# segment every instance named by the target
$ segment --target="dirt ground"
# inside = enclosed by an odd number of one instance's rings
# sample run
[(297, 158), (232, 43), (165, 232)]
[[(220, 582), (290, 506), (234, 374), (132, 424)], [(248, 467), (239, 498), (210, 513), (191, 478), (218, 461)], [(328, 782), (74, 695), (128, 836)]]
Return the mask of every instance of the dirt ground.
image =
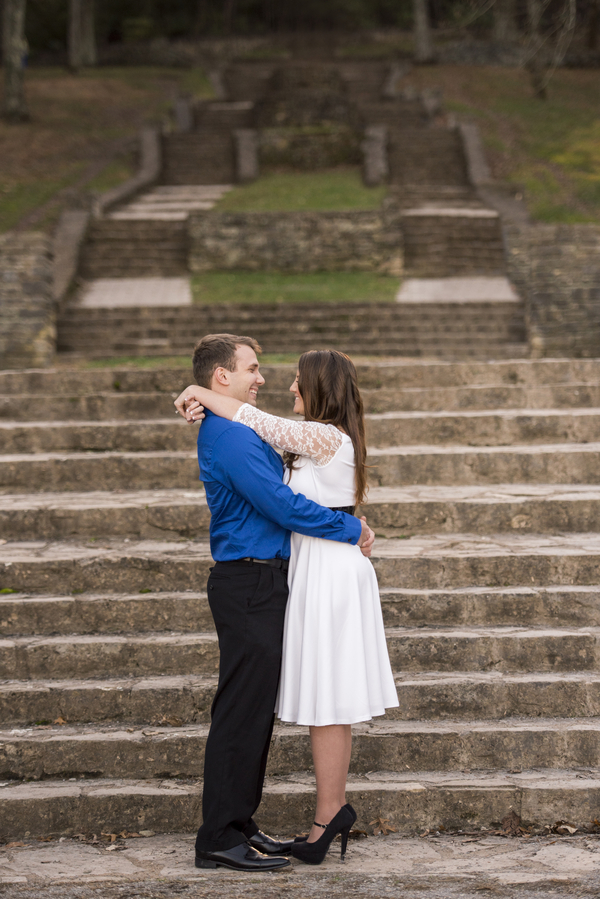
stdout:
[(0, 895), (16, 899), (127, 899), (170, 899), (174, 897), (201, 897), (259, 899), (321, 899), (326, 896), (350, 896), (356, 899), (382, 899), (386, 897), (412, 897), (424, 899), (552, 899), (600, 896), (600, 837), (587, 835), (514, 838), (491, 835), (475, 836), (438, 834), (425, 837), (375, 836), (350, 842), (346, 863), (341, 864), (335, 842), (323, 865), (315, 867), (296, 862), (280, 873), (257, 875), (232, 871), (195, 869), (193, 862), (194, 834), (186, 835), (161, 835), (92, 844), (70, 839), (48, 843), (18, 843), (0, 847)]

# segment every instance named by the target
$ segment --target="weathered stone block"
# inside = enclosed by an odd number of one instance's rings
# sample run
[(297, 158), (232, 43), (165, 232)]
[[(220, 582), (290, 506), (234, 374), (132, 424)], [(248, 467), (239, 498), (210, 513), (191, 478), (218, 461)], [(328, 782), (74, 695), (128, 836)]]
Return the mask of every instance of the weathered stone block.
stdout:
[(56, 346), (55, 306), (52, 291), (52, 257), (49, 240), (42, 234), (34, 233), (10, 233), (0, 236), (0, 330), (0, 365), (5, 368), (29, 366), (48, 366), (52, 361)]
[(191, 271), (201, 272), (215, 269), (276, 270), (295, 272), (306, 272), (323, 270), (372, 271), (400, 274), (402, 267), (402, 241), (398, 218), (381, 210), (348, 212), (224, 213), (211, 212), (194, 215), (189, 222)]

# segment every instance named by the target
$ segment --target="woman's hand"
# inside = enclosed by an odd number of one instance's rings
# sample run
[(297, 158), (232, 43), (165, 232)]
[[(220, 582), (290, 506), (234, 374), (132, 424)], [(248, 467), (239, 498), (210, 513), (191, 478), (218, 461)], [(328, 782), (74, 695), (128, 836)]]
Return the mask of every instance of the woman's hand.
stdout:
[(187, 388), (178, 396), (174, 402), (178, 414), (182, 415), (189, 424), (204, 419), (204, 407), (200, 402), (198, 398), (199, 391), (196, 390), (195, 385), (192, 385)]
[(367, 524), (365, 516), (361, 516), (362, 527), (363, 532), (359, 546), (361, 553), (366, 557), (370, 559), (374, 543), (375, 537), (374, 533)]

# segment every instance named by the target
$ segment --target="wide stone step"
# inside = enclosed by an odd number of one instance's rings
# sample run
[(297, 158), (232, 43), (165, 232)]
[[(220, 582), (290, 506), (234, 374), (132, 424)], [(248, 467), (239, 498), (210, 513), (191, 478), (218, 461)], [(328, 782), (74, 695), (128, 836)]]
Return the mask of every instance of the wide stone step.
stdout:
[[(367, 415), (365, 422), (368, 442), (371, 446), (382, 447), (393, 445), (462, 443), (487, 446), (526, 443), (572, 442), (583, 443), (596, 440), (600, 431), (600, 407), (567, 410), (544, 409), (449, 412), (392, 412)], [(181, 420), (174, 416), (167, 418), (152, 418), (148, 420), (116, 419), (105, 421), (64, 421), (0, 422), (0, 450), (5, 453), (29, 453), (71, 451), (181, 451), (195, 447), (197, 433), (195, 428), (184, 427)], [(260, 397), (261, 409), (289, 414), (291, 398), (289, 391), (268, 391)], [(150, 413), (155, 411), (156, 401), (153, 395), (129, 395), (131, 405), (145, 406)], [(167, 406), (169, 398), (161, 398), (161, 406)]]
[(0, 490), (21, 490), (25, 492), (43, 492), (60, 490), (79, 491), (89, 484), (104, 490), (116, 490), (132, 484), (143, 490), (180, 487), (193, 489), (198, 480), (197, 454), (193, 450), (188, 452), (148, 452), (130, 453), (110, 452), (98, 454), (92, 453), (51, 453), (0, 455)]
[[(565, 415), (561, 422), (567, 430), (565, 438), (587, 433), (583, 410), (591, 409), (590, 414), (600, 407), (600, 384), (574, 384), (568, 385), (529, 387), (483, 386), (479, 388), (449, 387), (430, 388), (392, 387), (367, 388), (360, 390), (367, 414), (387, 414), (391, 423), (395, 415), (404, 412), (422, 414), (435, 412), (448, 417), (448, 427), (456, 427), (459, 436), (461, 423), (455, 420), (454, 413), (482, 412), (483, 430), (494, 425), (490, 420), (506, 411), (506, 415), (498, 419), (499, 440), (489, 439), (489, 443), (503, 442), (502, 435), (520, 427), (525, 431), (524, 440), (533, 440), (540, 428), (549, 427), (549, 439), (559, 435), (561, 424), (556, 425), (557, 434), (553, 433), (552, 418), (564, 409)], [(193, 379), (189, 376), (173, 383), (172, 388), (161, 393), (121, 392), (61, 396), (37, 394), (44, 406), (44, 421), (31, 422), (30, 393), (0, 395), (0, 421), (7, 422), (7, 428), (2, 430), (0, 439), (8, 439), (15, 422), (22, 422), (33, 428), (46, 428), (49, 422), (75, 421), (83, 427), (92, 422), (125, 420), (132, 422), (160, 419), (183, 424), (175, 418), (173, 400)], [(265, 411), (286, 415), (290, 414), (290, 395), (287, 387), (265, 389), (260, 392), (259, 404)], [(525, 418), (537, 413), (529, 427), (525, 421), (512, 425), (510, 415), (517, 412)], [(419, 424), (406, 425), (408, 434), (414, 433)], [(546, 416), (548, 424), (542, 422)]]
[[(552, 825), (558, 820), (567, 820), (576, 826), (586, 825), (596, 816), (600, 795), (600, 777), (595, 769), (586, 768), (582, 771), (564, 770), (524, 771), (514, 775), (501, 770), (490, 774), (433, 772), (417, 775), (411, 772), (379, 778), (377, 774), (351, 777), (346, 796), (358, 813), (357, 827), (364, 829), (376, 817), (387, 819), (400, 833), (443, 826), (446, 830), (498, 826), (506, 815), (516, 809), (524, 824)], [(56, 781), (10, 785), (0, 788), (0, 839), (5, 842), (25, 836), (66, 836), (82, 833), (116, 832), (149, 829), (159, 832), (193, 832), (201, 819), (202, 784), (168, 780), (100, 780), (74, 782)], [(314, 812), (315, 787), (311, 777), (298, 775), (282, 781), (267, 779), (259, 814), (261, 826), (270, 832), (282, 834), (303, 831)]]
[[(595, 671), (600, 660), (599, 640), (600, 628), (569, 628), (555, 629), (507, 627), (463, 628), (454, 629), (432, 628), (392, 628), (386, 633), (392, 669), (407, 672), (423, 672), (435, 669), (442, 672), (495, 670), (510, 673), (526, 671), (546, 672)], [(6, 680), (78, 677), (140, 675), (181, 675), (189, 673), (209, 676), (218, 670), (218, 645), (215, 633), (157, 634), (98, 634), (38, 637), (6, 637), (0, 640), (0, 679)]]
[[(477, 587), (441, 590), (408, 589), (387, 587), (382, 590), (381, 599), (384, 622), (387, 627), (416, 626), (443, 626), (447, 627), (505, 625), (567, 627), (600, 626), (600, 586), (556, 586), (545, 588), (528, 587), (504, 588)], [(16, 635), (99, 634), (143, 633), (170, 629), (180, 632), (213, 630), (214, 624), (205, 593), (192, 591), (179, 593), (88, 594), (44, 596), (17, 594), (4, 595), (0, 599), (0, 633), (4, 636)]]
[(545, 409), (509, 410), (422, 413), (416, 412), (392, 412), (368, 416), (366, 420), (367, 438), (371, 446), (388, 446), (396, 443), (405, 445), (415, 443), (460, 443), (490, 446), (506, 444), (564, 442), (584, 443), (597, 440), (600, 429), (600, 407), (567, 410)]
[(382, 486), (418, 484), (456, 486), (460, 485), (509, 484), (600, 484), (600, 443), (529, 444), (493, 447), (481, 446), (434, 446), (430, 445), (375, 448), (369, 450), (370, 477), (372, 482)]
[[(353, 744), (350, 770), (352, 775), (366, 775), (374, 771), (401, 773), (412, 772), (506, 769), (592, 767), (600, 765), (600, 718), (563, 720), (534, 718), (483, 722), (478, 721), (421, 723), (392, 721), (353, 726)], [(167, 771), (172, 779), (202, 777), (208, 726), (130, 728), (90, 726), (77, 728), (67, 725), (0, 732), (0, 776), (4, 780), (37, 780), (78, 776), (114, 778), (164, 778)], [(275, 727), (267, 768), (267, 776), (289, 776), (313, 768), (308, 728), (294, 726)]]
[[(396, 388), (438, 388), (464, 387), (475, 391), (481, 389), (561, 387), (585, 389), (600, 384), (600, 359), (538, 359), (476, 362), (420, 361), (398, 359), (366, 360), (358, 355), (355, 359), (361, 389)], [(186, 384), (192, 380), (191, 364), (183, 366), (147, 368), (119, 367), (71, 370), (63, 367), (53, 369), (0, 372), (0, 395), (37, 393), (45, 396), (65, 394), (69, 396), (86, 395), (119, 391), (125, 393), (152, 393), (169, 392), (181, 383)], [(273, 389), (287, 389), (295, 374), (295, 363), (267, 364), (262, 362), (261, 371), (268, 384), (261, 391), (261, 397)], [(323, 307), (303, 306), (303, 317), (323, 316)], [(265, 316), (265, 307), (254, 307), (257, 317)], [(290, 311), (297, 319), (298, 307), (293, 306)], [(277, 314), (284, 315), (285, 307), (277, 307)]]
[[(530, 352), (520, 325), (518, 332), (503, 334), (497, 332), (488, 340), (455, 340), (451, 337), (430, 340), (427, 334), (421, 339), (408, 339), (405, 334), (369, 337), (360, 335), (348, 336), (337, 333), (327, 335), (287, 332), (283, 337), (262, 331), (257, 336), (266, 353), (299, 355), (315, 348), (315, 344), (336, 349), (351, 356), (362, 353), (378, 356), (395, 355), (399, 357), (433, 359), (470, 360), (527, 358)], [(69, 339), (61, 331), (58, 348), (60, 352), (72, 354), (75, 358), (102, 359), (127, 356), (160, 357), (167, 355), (189, 355), (192, 347), (188, 333), (177, 338), (165, 331), (156, 337), (129, 337), (124, 339), (103, 333), (96, 339), (74, 330)], [(175, 276), (181, 273), (174, 270), (167, 272), (151, 272), (147, 274)], [(114, 273), (114, 277), (126, 276), (125, 270)], [(231, 332), (233, 324), (228, 322), (224, 324)]]
[[(404, 485), (479, 485), (503, 483), (508, 484), (600, 484), (600, 443), (571, 443), (491, 447), (418, 445), (369, 449), (370, 481), (383, 488)], [(138, 490), (192, 489), (199, 479), (196, 451), (188, 451), (53, 453), (7, 454), (0, 457), (0, 490), (19, 492), (83, 491), (88, 484), (105, 491), (135, 486)]]
[[(156, 419), (147, 421), (119, 420), (96, 422), (92, 421), (76, 423), (71, 421), (41, 422), (0, 422), (0, 451), (7, 453), (34, 453), (76, 451), (125, 451), (129, 452), (150, 451), (194, 451), (197, 439), (197, 428), (188, 426), (173, 414), (173, 418)], [(153, 406), (155, 401), (150, 397), (141, 395), (137, 401)]]
[(168, 629), (176, 632), (211, 631), (214, 627), (213, 619), (208, 604), (206, 592), (185, 592), (181, 593), (139, 593), (120, 595), (111, 594), (67, 595), (32, 597), (19, 594), (0, 597), (0, 634), (6, 635), (105, 634), (111, 634), (155, 632)]
[(141, 675), (160, 674), (214, 674), (218, 669), (219, 652), (216, 633), (171, 634), (159, 633), (138, 635), (75, 635), (39, 638), (29, 637), (3, 638), (0, 642), (0, 679), (12, 680), (30, 677), (36, 679), (44, 678), (57, 679), (73, 676), (83, 677), (137, 674)]
[[(47, 726), (60, 719), (72, 725), (94, 722), (115, 723), (120, 726), (129, 725), (173, 726), (209, 723), (217, 677), (188, 675), (144, 677), (137, 676), (86, 679), (9, 681), (0, 682), (0, 713), (4, 725)], [(600, 716), (600, 674), (594, 672), (528, 673), (509, 674), (499, 671), (477, 672), (430, 672), (395, 675), (399, 706), (388, 710), (386, 719), (395, 721), (496, 720), (513, 717), (538, 717), (542, 713), (549, 717), (569, 719)]]
[[(454, 589), (464, 587), (553, 586), (596, 586), (599, 582), (600, 534), (575, 533), (568, 535), (497, 535), (451, 534), (376, 541), (372, 558), (381, 588), (396, 587), (407, 589)], [(132, 593), (149, 590), (153, 592), (184, 592), (192, 586), (205, 585), (211, 563), (209, 544), (199, 541), (137, 541), (120, 538), (103, 538), (96, 541), (48, 541), (8, 542), (0, 546), (0, 588), (30, 594), (99, 593)]]
[[(517, 531), (533, 533), (596, 532), (600, 516), (600, 487), (573, 485), (502, 485), (483, 487), (426, 486), (371, 488), (368, 502), (361, 510), (377, 533), (389, 536), (467, 532), (486, 534)], [(11, 540), (48, 539), (118, 536), (141, 538), (181, 537), (206, 538), (209, 532), (210, 515), (203, 490), (166, 490), (74, 493), (4, 494), (0, 511), (0, 537)]]

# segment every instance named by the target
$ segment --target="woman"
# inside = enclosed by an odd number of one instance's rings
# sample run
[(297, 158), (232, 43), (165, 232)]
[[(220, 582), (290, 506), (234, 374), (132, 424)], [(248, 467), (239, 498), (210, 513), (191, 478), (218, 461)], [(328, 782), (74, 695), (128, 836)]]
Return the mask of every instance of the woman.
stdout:
[[(357, 547), (293, 533), (288, 581), (290, 590), (285, 623), (281, 680), (275, 712), (281, 720), (309, 726), (317, 786), (317, 804), (314, 824), (306, 840), (297, 840), (291, 854), (307, 863), (320, 864), (337, 832), (342, 834), (342, 858), (346, 850), (348, 834), (357, 814), (346, 802), (345, 791), (351, 751), (351, 725), (385, 713), (385, 709), (399, 705), (388, 656), (377, 583), (373, 567)], [(296, 378), (290, 388), (295, 397), (293, 412), (305, 416), (303, 423), (270, 415), (240, 401), (197, 386), (188, 387), (175, 402), (191, 421), (201, 417), (201, 404), (219, 415), (251, 427), (261, 438), (284, 452), (290, 488), (323, 505), (351, 513), (366, 497), (366, 454), (363, 409), (354, 365), (346, 355), (337, 351), (311, 351), (301, 355)]]

